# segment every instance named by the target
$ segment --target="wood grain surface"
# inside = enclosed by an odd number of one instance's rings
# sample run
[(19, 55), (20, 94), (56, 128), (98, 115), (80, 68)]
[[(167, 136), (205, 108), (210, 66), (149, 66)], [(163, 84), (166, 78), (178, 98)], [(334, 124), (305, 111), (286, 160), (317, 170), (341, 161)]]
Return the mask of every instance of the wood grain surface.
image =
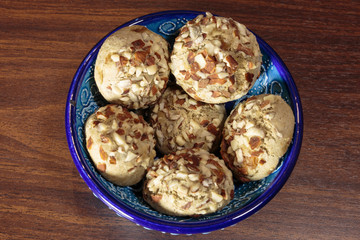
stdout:
[[(0, 177), (0, 240), (15, 239), (359, 239), (360, 233), (360, 29), (360, 1), (309, 1), (266, 1), (223, 0), (205, 1), (182, 0), (166, 1), (83, 1), (59, 0), (14, 1), (0, 0), (0, 7)], [(155, 12), (175, 9), (183, 9), (207, 11), (232, 18), (243, 23), (260, 36), (280, 55), (293, 76), (302, 100), (304, 117), (304, 133), (302, 149), (296, 166), (288, 181), (276, 197), (256, 214), (234, 226), (205, 235), (177, 236), (146, 230), (127, 220), (119, 217), (92, 194), (83, 180), (79, 176), (69, 152), (65, 134), (64, 118), (66, 98), (73, 77), (79, 65), (90, 49), (105, 35), (116, 27), (136, 17)]]

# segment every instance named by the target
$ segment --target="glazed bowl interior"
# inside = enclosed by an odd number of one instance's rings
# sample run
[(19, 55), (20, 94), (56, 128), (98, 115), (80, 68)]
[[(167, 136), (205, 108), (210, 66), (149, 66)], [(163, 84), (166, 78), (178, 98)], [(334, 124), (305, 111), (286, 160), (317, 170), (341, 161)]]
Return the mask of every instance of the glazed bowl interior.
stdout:
[(123, 27), (135, 24), (143, 25), (164, 37), (172, 45), (179, 28), (202, 12), (186, 11), (166, 11), (152, 14), (137, 18), (115, 29), (98, 42), (83, 60), (76, 73), (72, 82), (67, 99), (65, 119), (66, 123), (66, 133), (70, 151), (74, 162), (80, 174), (95, 196), (102, 200), (109, 208), (115, 211), (118, 215), (146, 228), (174, 234), (182, 234), (205, 233), (224, 228), (235, 224), (255, 213), (276, 195), (285, 183), (294, 168), (301, 146), (303, 126), (301, 102), (294, 82), (288, 70), (280, 58), (270, 46), (256, 35), (263, 57), (263, 62), (261, 70), (261, 75), (247, 95), (236, 101), (226, 104), (228, 113), (239, 102), (253, 95), (268, 93), (280, 95), (292, 108), (296, 119), (293, 140), (286, 154), (282, 157), (276, 170), (269, 176), (259, 181), (242, 184), (235, 182), (235, 190), (234, 199), (223, 209), (214, 213), (196, 218), (188, 217), (175, 217), (162, 214), (152, 209), (142, 198), (141, 190), (142, 183), (129, 187), (116, 186), (102, 177), (94, 167), (86, 148), (84, 133), (84, 124), (86, 120), (96, 109), (107, 104), (99, 92), (94, 81), (94, 66), (97, 54), (104, 40), (113, 32)]

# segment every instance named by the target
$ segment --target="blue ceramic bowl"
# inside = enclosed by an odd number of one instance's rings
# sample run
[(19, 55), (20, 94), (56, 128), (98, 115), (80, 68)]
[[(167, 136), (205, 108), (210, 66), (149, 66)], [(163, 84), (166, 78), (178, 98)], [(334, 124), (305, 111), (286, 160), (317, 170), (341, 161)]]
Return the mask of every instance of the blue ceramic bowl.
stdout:
[[(123, 27), (136, 24), (142, 25), (159, 34), (172, 43), (179, 28), (202, 12), (186, 11), (166, 11), (143, 16), (126, 23), (111, 32), (95, 45), (83, 60), (77, 71), (71, 84), (66, 104), (66, 131), (69, 148), (74, 162), (81, 176), (94, 194), (118, 215), (146, 228), (174, 234), (183, 234), (206, 233), (233, 225), (248, 217), (258, 211), (278, 193), (290, 175), (295, 165), (300, 150), (303, 130), (303, 123), (301, 103), (295, 84), (286, 66), (270, 46), (257, 36), (258, 41), (263, 55), (263, 62), (261, 75), (254, 86), (247, 95), (237, 101), (238, 102), (251, 96), (263, 93), (269, 93), (281, 95), (292, 108), (295, 115), (296, 122), (293, 140), (287, 152), (281, 160), (277, 169), (268, 177), (259, 181), (242, 184), (236, 184), (234, 198), (225, 208), (218, 212), (197, 218), (169, 216), (158, 212), (149, 207), (142, 198), (141, 191), (141, 184), (130, 187), (121, 187), (114, 185), (103, 178), (94, 167), (86, 149), (84, 134), (84, 124), (89, 115), (93, 113), (97, 108), (106, 104), (99, 92), (94, 81), (94, 65), (99, 49), (106, 38), (115, 31)], [(228, 112), (235, 104), (231, 103), (226, 105)]]

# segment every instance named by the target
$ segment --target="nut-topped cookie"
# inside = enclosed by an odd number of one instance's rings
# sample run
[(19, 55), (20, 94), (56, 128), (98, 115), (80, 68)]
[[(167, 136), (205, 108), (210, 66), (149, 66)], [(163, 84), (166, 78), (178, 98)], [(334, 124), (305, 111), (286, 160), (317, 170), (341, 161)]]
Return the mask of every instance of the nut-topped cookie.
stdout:
[(143, 192), (144, 200), (148, 202), (152, 207), (160, 212), (170, 215), (181, 216), (186, 216), (201, 215), (211, 213), (221, 209), (228, 204), (234, 196), (234, 186), (231, 171), (225, 166), (224, 161), (202, 149), (196, 148), (194, 149), (187, 149), (181, 150), (173, 154), (167, 155), (160, 159), (155, 161), (153, 166), (147, 171)]
[(223, 103), (240, 98), (247, 93), (259, 76), (262, 59), (260, 49), (255, 36), (244, 25), (237, 22), (230, 18), (212, 16), (209, 12), (204, 15), (200, 15), (188, 22), (181, 29), (174, 43), (170, 66), (172, 72), (176, 78), (177, 83), (194, 99), (208, 103)]
[(95, 80), (100, 92), (107, 101), (121, 105), (131, 109), (147, 108), (151, 104), (157, 101), (166, 87), (168, 80), (170, 70), (168, 66), (168, 62), (169, 54), (167, 41), (159, 35), (149, 30), (143, 26), (136, 25), (122, 28), (111, 35), (106, 39), (100, 49), (96, 60), (94, 76)]
[(295, 120), (292, 110), (288, 104), (279, 95), (263, 94), (262, 95), (254, 96), (239, 104), (234, 108), (224, 125), (223, 138), (221, 145), (221, 153), (222, 157), (237, 179), (243, 182), (260, 180), (273, 172), (276, 168), (280, 159), (286, 152), (291, 142), (293, 135)]
[(186, 148), (192, 148), (197, 147), (202, 148), (208, 151), (214, 151), (218, 148), (220, 141), (222, 128), (226, 117), (226, 110), (224, 104), (207, 104), (193, 99), (179, 87), (175, 86), (169, 86), (160, 99), (154, 106), (152, 110), (150, 122), (154, 129), (157, 142), (157, 147), (162, 153), (166, 154)]
[(96, 168), (102, 176), (116, 185), (125, 186), (136, 184), (142, 179), (145, 174), (145, 170), (151, 165), (156, 154), (155, 149), (155, 145), (154, 132), (152, 127), (148, 125), (141, 116), (127, 110), (126, 108), (112, 104), (100, 108), (87, 119), (85, 126), (86, 146), (89, 153)]

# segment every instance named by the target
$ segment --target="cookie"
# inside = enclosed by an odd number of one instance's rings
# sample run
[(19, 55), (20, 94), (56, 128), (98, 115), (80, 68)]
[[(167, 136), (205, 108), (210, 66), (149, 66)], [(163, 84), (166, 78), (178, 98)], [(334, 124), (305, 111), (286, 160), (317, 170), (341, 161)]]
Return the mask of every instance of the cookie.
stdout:
[(171, 57), (170, 69), (176, 78), (176, 82), (194, 99), (208, 103), (225, 103), (239, 98), (246, 94), (253, 85), (259, 76), (262, 58), (259, 45), (254, 34), (249, 31), (244, 25), (237, 22), (230, 18), (212, 16), (209, 12), (204, 15), (200, 15), (188, 22), (181, 28), (178, 36), (176, 37)]
[(220, 144), (221, 132), (226, 116), (226, 110), (224, 104), (207, 104), (193, 99), (179, 87), (173, 86), (169, 86), (160, 99), (154, 106), (152, 110), (150, 122), (154, 129), (157, 142), (157, 147), (162, 153), (167, 154), (181, 149), (199, 147), (211, 152), (216, 150)]
[(96, 61), (94, 75), (95, 80), (100, 92), (108, 102), (122, 105), (130, 109), (146, 108), (157, 100), (165, 89), (167, 84), (170, 71), (168, 64), (169, 53), (167, 41), (159, 35), (149, 30), (143, 26), (136, 25), (122, 28), (111, 35), (105, 40), (100, 49)]
[(144, 200), (149, 203), (152, 207), (158, 211), (169, 215), (180, 216), (196, 216), (211, 213), (221, 209), (228, 204), (234, 196), (234, 186), (231, 171), (227, 168), (222, 160), (202, 149), (197, 148), (193, 149), (186, 149), (178, 151), (174, 154), (166, 155), (162, 158), (155, 161), (153, 166), (147, 171), (143, 192)]
[(266, 177), (274, 171), (279, 163), (279, 159), (285, 154), (291, 142), (294, 129), (295, 119), (291, 108), (279, 95), (263, 94), (262, 95), (254, 96), (237, 105), (226, 120), (223, 131), (223, 139), (221, 145), (221, 155), (222, 157), (237, 179), (243, 182), (259, 180)]
[(114, 104), (111, 104), (100, 108), (88, 118), (85, 124), (86, 147), (96, 168), (103, 177), (115, 184), (121, 186), (126, 186), (133, 185), (141, 181), (145, 174), (145, 170), (151, 165), (156, 154), (155, 149), (155, 145), (154, 132), (152, 127), (148, 125), (141, 116), (129, 111), (125, 108)]

